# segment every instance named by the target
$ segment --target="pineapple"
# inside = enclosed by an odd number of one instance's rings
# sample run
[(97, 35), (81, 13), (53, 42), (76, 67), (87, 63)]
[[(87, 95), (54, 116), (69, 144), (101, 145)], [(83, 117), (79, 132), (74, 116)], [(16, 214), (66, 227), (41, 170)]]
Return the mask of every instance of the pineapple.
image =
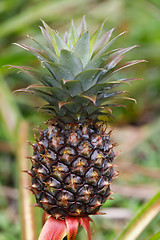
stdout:
[(22, 44), (16, 44), (31, 53), (40, 61), (42, 70), (28, 67), (13, 66), (30, 75), (40, 83), (31, 85), (22, 91), (39, 96), (47, 103), (40, 108), (51, 114), (51, 116), (47, 123), (47, 128), (41, 131), (38, 140), (35, 136), (36, 143), (32, 144), (33, 148), (33, 154), (30, 158), (32, 166), (28, 172), (31, 177), (32, 184), (30, 188), (35, 195), (37, 205), (50, 215), (56, 219), (61, 220), (71, 217), (77, 218), (82, 217), (87, 217), (92, 214), (99, 214), (99, 210), (104, 203), (109, 197), (111, 193), (110, 186), (112, 178), (116, 174), (113, 167), (113, 161), (115, 156), (110, 138), (111, 133), (108, 128), (108, 122), (111, 115), (111, 108), (118, 105), (113, 100), (119, 98), (123, 98), (124, 91), (114, 90), (117, 86), (125, 82), (129, 83), (133, 78), (126, 78), (118, 79), (115, 77), (117, 72), (125, 68), (143, 61), (139, 60), (128, 62), (123, 65), (118, 65), (122, 59), (124, 54), (135, 47), (121, 48), (108, 51), (111, 45), (122, 33), (110, 40), (114, 28), (102, 35), (103, 24), (90, 38), (84, 16), (78, 28), (76, 28), (72, 20), (69, 32), (65, 32), (63, 40), (59, 34), (42, 21), (44, 27), (40, 27), (47, 45), (43, 45), (32, 38), (33, 41), (38, 45), (38, 49)]

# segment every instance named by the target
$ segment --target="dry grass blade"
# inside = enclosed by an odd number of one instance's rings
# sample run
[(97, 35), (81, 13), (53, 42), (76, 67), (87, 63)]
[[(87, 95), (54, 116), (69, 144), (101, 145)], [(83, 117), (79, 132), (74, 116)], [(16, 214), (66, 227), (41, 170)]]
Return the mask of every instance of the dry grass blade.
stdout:
[(143, 206), (141, 210), (136, 216), (129, 224), (124, 230), (117, 240), (136, 240), (137, 238), (142, 232), (145, 228), (160, 211), (160, 193), (159, 191), (156, 195)]
[(19, 132), (18, 136), (19, 136), (18, 140), (18, 145), (17, 149), (18, 149), (17, 155), (18, 159), (19, 175), (19, 180), (20, 198), (21, 202), (20, 203), (21, 212), (22, 232), (22, 239), (25, 240), (34, 240), (36, 239), (35, 226), (33, 208), (31, 205), (31, 195), (29, 191), (25, 189), (27, 188), (25, 187), (29, 185), (29, 176), (23, 172), (21, 172), (29, 168), (29, 163), (26, 158), (27, 154), (27, 150), (26, 141), (28, 137), (28, 126), (27, 122), (23, 121), (22, 121), (20, 125)]

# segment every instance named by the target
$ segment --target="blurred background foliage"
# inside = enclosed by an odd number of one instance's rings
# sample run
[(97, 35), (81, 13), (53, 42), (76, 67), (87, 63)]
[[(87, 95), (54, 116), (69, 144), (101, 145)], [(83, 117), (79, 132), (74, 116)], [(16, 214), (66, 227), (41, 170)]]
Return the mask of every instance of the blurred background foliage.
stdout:
[[(110, 212), (104, 217), (94, 218), (97, 227), (94, 239), (104, 240), (105, 239), (111, 240), (115, 239), (139, 208), (147, 200), (153, 197), (157, 190), (160, 182), (160, 150), (159, 146), (160, 138), (160, 0), (135, 0), (133, 1), (123, 0), (51, 0), (46, 1), (40, 0), (0, 0), (0, 7), (0, 108), (0, 224), (0, 240), (16, 240), (21, 239), (20, 234), (20, 224), (18, 206), (18, 166), (16, 159), (18, 149), (17, 144), (19, 125), (23, 118), (29, 125), (29, 139), (33, 141), (33, 128), (45, 121), (47, 117), (44, 113), (38, 112), (32, 107), (38, 106), (39, 100), (21, 94), (17, 96), (12, 94), (12, 91), (27, 86), (33, 81), (28, 77), (3, 65), (22, 65), (35, 66), (39, 67), (39, 63), (34, 57), (24, 50), (12, 44), (13, 42), (30, 44), (31, 40), (25, 36), (28, 34), (38, 39), (43, 41), (38, 25), (42, 25), (40, 19), (42, 19), (61, 34), (69, 27), (72, 18), (77, 26), (83, 15), (86, 15), (86, 21), (92, 34), (107, 16), (108, 20), (105, 29), (106, 31), (116, 26), (115, 34), (126, 31), (128, 32), (119, 39), (114, 47), (126, 47), (136, 44), (141, 46), (127, 54), (126, 59), (145, 59), (149, 62), (137, 65), (126, 71), (125, 76), (144, 78), (143, 81), (134, 82), (131, 87), (126, 86), (131, 97), (136, 98), (138, 104), (127, 102), (128, 110), (120, 108), (114, 111), (116, 116), (116, 128), (113, 134), (113, 141), (120, 143), (116, 150), (121, 152), (116, 159), (117, 169), (121, 172), (119, 177), (114, 182), (113, 187), (113, 191), (117, 192), (113, 201), (107, 201), (104, 206)], [(159, 230), (160, 215), (158, 214), (137, 239), (142, 240), (147, 239)], [(84, 238), (85, 240), (84, 232), (80, 230), (79, 239)], [(40, 218), (41, 212), (36, 209), (36, 219)], [(39, 233), (40, 220), (38, 221), (37, 228)]]

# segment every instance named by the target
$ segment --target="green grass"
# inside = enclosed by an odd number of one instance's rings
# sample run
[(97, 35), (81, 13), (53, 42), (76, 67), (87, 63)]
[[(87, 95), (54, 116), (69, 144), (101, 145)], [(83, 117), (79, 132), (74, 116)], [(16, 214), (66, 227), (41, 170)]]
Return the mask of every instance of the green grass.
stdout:
[[(129, 32), (117, 42), (115, 47), (126, 47), (137, 43), (141, 46), (128, 54), (126, 59), (145, 59), (149, 62), (133, 68), (126, 73), (132, 77), (143, 77), (144, 81), (135, 82), (128, 89), (131, 96), (137, 99), (138, 104), (128, 103), (128, 110), (120, 108), (114, 111), (118, 127), (123, 126), (131, 125), (142, 127), (146, 124), (146, 132), (149, 128), (149, 135), (137, 147), (132, 149), (129, 153), (131, 163), (147, 169), (151, 169), (156, 172), (160, 166), (160, 149), (159, 145), (160, 137), (160, 112), (159, 108), (160, 96), (160, 57), (160, 46), (159, 42), (160, 36), (159, 26), (160, 14), (160, 4), (159, 0), (137, 0), (133, 1), (121, 0), (106, 1), (96, 0), (79, 0), (75, 1), (71, 0), (51, 0), (47, 1), (37, 0), (0, 0), (0, 50), (1, 54), (0, 61), (0, 148), (0, 225), (0, 240), (21, 240), (20, 231), (21, 223), (18, 217), (18, 210), (19, 206), (18, 201), (9, 198), (5, 196), (2, 190), (2, 186), (8, 186), (14, 189), (18, 187), (18, 175), (16, 158), (17, 144), (17, 134), (20, 122), (23, 118), (30, 124), (30, 140), (33, 140), (33, 133), (32, 129), (47, 119), (47, 115), (32, 109), (37, 103), (34, 98), (28, 98), (28, 96), (12, 94), (13, 90), (27, 86), (32, 81), (21, 73), (17, 74), (17, 71), (8, 69), (2, 65), (33, 65), (39, 67), (39, 63), (31, 56), (26, 52), (17, 47), (12, 44), (14, 42), (30, 44), (30, 40), (25, 36), (28, 34), (40, 39), (40, 31), (37, 25), (41, 25), (40, 18), (44, 19), (50, 26), (56, 28), (61, 34), (69, 25), (72, 17), (77, 25), (84, 14), (92, 33), (102, 23), (107, 16), (109, 18), (105, 28), (106, 31), (111, 28), (117, 26), (116, 34), (126, 30)], [(95, 234), (93, 238), (101, 240), (115, 240), (124, 227), (124, 223), (118, 221), (118, 227), (114, 220), (95, 220), (97, 226)], [(134, 213), (140, 209), (145, 202), (137, 198), (129, 198), (115, 194), (115, 199), (106, 202), (104, 207), (112, 207), (125, 208)], [(138, 173), (134, 173), (128, 180), (122, 171), (118, 180), (120, 185), (127, 184), (133, 186), (135, 185), (158, 186), (160, 180)], [(158, 214), (146, 228), (137, 240), (147, 240), (154, 234), (159, 231), (159, 225), (160, 217)], [(41, 219), (41, 211), (36, 210), (37, 225), (38, 231), (40, 231)], [(80, 230), (79, 235), (79, 239), (85, 239), (85, 235), (84, 231)], [(16, 212), (11, 214), (14, 208)], [(156, 236), (151, 240), (157, 240)], [(129, 223), (129, 218), (125, 224)]]

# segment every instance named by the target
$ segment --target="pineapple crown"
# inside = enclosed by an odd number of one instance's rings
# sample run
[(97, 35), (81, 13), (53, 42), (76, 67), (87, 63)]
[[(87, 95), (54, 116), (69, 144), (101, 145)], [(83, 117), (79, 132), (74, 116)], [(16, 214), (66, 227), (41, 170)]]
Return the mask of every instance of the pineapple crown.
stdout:
[(43, 45), (33, 38), (30, 38), (38, 45), (38, 49), (22, 44), (16, 44), (34, 55), (41, 63), (42, 71), (38, 69), (24, 66), (10, 66), (17, 68), (36, 79), (41, 84), (35, 84), (31, 85), (25, 89), (21, 89), (17, 91), (24, 91), (28, 93), (36, 95), (45, 100), (47, 104), (40, 108), (51, 113), (53, 117), (61, 120), (65, 122), (85, 121), (89, 119), (93, 121), (102, 120), (106, 120), (111, 114), (111, 108), (119, 104), (113, 103), (113, 99), (118, 98), (126, 98), (131, 100), (135, 100), (133, 99), (121, 96), (126, 92), (124, 91), (117, 91), (113, 89), (124, 82), (128, 83), (133, 80), (137, 80), (137, 78), (127, 78), (117, 79), (112, 75), (123, 69), (144, 61), (145, 60), (135, 60), (119, 65), (125, 53), (137, 46), (137, 45), (126, 48), (120, 48), (108, 51), (110, 47), (124, 32), (110, 40), (114, 27), (103, 35), (102, 32), (106, 20), (95, 32), (91, 38), (86, 25), (85, 17), (83, 17), (80, 24), (77, 29), (72, 20), (69, 32), (66, 31), (63, 39), (59, 36), (59, 34), (42, 21), (44, 27), (39, 27), (48, 46)]

